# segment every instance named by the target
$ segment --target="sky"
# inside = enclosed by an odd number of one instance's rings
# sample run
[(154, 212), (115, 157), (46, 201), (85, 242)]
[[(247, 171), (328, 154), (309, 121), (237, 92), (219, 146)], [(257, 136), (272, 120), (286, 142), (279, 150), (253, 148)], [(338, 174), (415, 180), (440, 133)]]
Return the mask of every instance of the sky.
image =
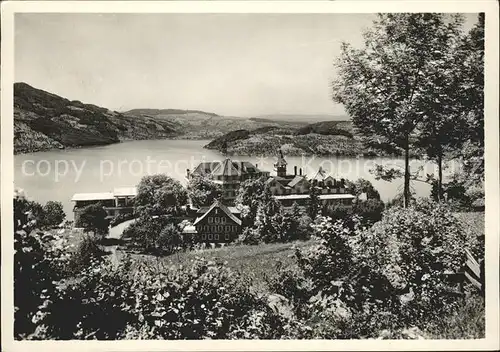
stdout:
[[(113, 110), (124, 111), (136, 108), (155, 108), (192, 109), (232, 116), (254, 116), (272, 114), (316, 114), (345, 115), (343, 107), (330, 99), (330, 83), (334, 77), (334, 60), (340, 53), (340, 44), (344, 41), (356, 46), (362, 45), (362, 31), (370, 26), (375, 16), (371, 14), (80, 14), (74, 13), (44, 14), (17, 13), (15, 17), (15, 82), (23, 82), (69, 99), (90, 103)], [(468, 22), (473, 23), (477, 16), (472, 14), (468, 16)]]

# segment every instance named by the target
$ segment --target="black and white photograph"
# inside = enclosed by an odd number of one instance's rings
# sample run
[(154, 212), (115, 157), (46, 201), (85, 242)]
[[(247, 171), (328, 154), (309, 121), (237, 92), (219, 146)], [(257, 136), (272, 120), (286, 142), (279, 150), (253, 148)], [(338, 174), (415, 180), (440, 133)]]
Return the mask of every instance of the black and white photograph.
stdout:
[[(2, 326), (9, 326), (4, 338), (14, 343), (32, 341), (199, 340), (198, 349), (210, 350), (210, 340), (255, 340), (288, 341), (288, 348), (321, 349), (319, 341), (342, 343), (365, 339), (367, 349), (386, 348), (391, 340), (421, 342), (455, 340), (455, 348), (498, 347), (498, 94), (498, 32), (498, 3), (481, 0), (467, 7), (440, 11), (421, 0), (422, 10), (383, 6), (347, 11), (334, 2), (322, 2), (324, 11), (297, 11), (296, 3), (274, 7), (267, 0), (240, 11), (222, 11), (225, 1), (192, 8), (172, 2), (132, 10), (118, 0), (89, 12), (81, 5), (72, 9), (31, 11), (29, 6), (2, 6)], [(242, 342), (231, 349), (253, 348)], [(148, 347), (134, 341), (137, 351)]]

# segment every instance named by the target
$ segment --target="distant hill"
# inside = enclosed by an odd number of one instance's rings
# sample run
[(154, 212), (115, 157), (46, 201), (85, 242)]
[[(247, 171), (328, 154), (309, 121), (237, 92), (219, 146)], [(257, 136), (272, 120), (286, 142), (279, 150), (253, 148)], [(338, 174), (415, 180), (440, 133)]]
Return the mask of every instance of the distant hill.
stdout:
[(123, 113), (126, 115), (151, 117), (158, 121), (166, 122), (180, 134), (178, 138), (199, 139), (213, 139), (222, 136), (228, 132), (240, 130), (250, 130), (269, 127), (296, 127), (304, 125), (304, 123), (291, 122), (228, 116), (222, 116), (214, 113), (210, 113), (197, 110), (159, 109), (134, 109)]
[(267, 115), (262, 115), (249, 118), (255, 121), (262, 121), (285, 122), (294, 123), (309, 124), (317, 122), (330, 121), (345, 121), (349, 120), (349, 117), (344, 115), (337, 115), (315, 114), (271, 114)]
[(330, 156), (346, 156), (350, 157), (361, 156), (373, 156), (382, 155), (380, 151), (368, 146), (362, 137), (356, 134), (351, 121), (324, 121), (297, 127), (290, 127), (260, 128), (252, 130), (242, 130), (232, 131), (214, 140), (205, 146), (205, 148), (223, 151), (230, 155), (265, 156), (277, 155), (280, 149), (287, 155), (294, 156), (307, 155)]
[(54, 94), (33, 87), (25, 83), (14, 83), (14, 153), (20, 153), (31, 152), (70, 147), (104, 145), (118, 142), (122, 140), (168, 138), (179, 134), (169, 123), (158, 121), (150, 117), (126, 115), (90, 104), (85, 104), (76, 100), (72, 101)]
[(313, 133), (324, 135), (341, 135), (353, 138), (354, 134), (353, 126), (351, 121), (324, 121), (310, 124), (305, 126), (298, 129), (296, 133), (298, 135), (303, 135)]
[(144, 108), (142, 109), (134, 109), (124, 112), (125, 114), (138, 115), (149, 115), (153, 116), (164, 115), (174, 115), (191, 114), (191, 113), (208, 115), (215, 116), (219, 116), (218, 114), (201, 111), (199, 110), (193, 110), (171, 109), (152, 109)]
[(14, 83), (14, 153), (22, 153), (87, 146), (104, 145), (127, 140), (179, 138), (188, 139), (214, 139), (234, 130), (255, 130), (263, 132), (267, 129), (284, 128), (294, 129), (304, 126), (303, 122), (289, 122), (282, 120), (263, 120), (218, 115), (214, 113), (195, 110), (167, 109), (135, 109), (124, 112), (113, 111), (91, 104), (86, 104), (76, 100), (70, 100), (52, 93), (35, 88), (25, 83)]

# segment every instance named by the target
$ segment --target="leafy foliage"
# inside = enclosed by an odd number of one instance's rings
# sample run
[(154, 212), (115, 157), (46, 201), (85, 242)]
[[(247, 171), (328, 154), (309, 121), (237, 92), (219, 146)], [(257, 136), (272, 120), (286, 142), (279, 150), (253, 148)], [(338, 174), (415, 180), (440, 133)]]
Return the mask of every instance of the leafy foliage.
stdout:
[(265, 178), (259, 178), (257, 179), (252, 179), (246, 180), (240, 184), (240, 188), (238, 190), (235, 202), (242, 212), (243, 222), (244, 226), (248, 226), (252, 224), (257, 214), (257, 210), (262, 198), (266, 187)]
[(220, 184), (217, 184), (205, 177), (197, 176), (190, 179), (187, 188), (188, 195), (193, 205), (196, 207), (210, 206), (214, 201), (222, 196), (222, 188)]
[(141, 180), (137, 188), (137, 193), (134, 204), (135, 212), (139, 214), (159, 215), (164, 214), (170, 214), (175, 215), (181, 212), (181, 207), (186, 205), (188, 197), (186, 189), (180, 184), (180, 182), (164, 174), (157, 174), (159, 175), (144, 176)]
[[(363, 48), (355, 49), (344, 42), (341, 55), (337, 63), (338, 77), (333, 83), (333, 99), (344, 105), (357, 129), (366, 136), (380, 135), (385, 142), (380, 144), (381, 149), (387, 142), (391, 148), (402, 150), (405, 156), (404, 181), (404, 192), (405, 206), (409, 205), (410, 193), (410, 175), (409, 160), (410, 150), (415, 143), (424, 139), (430, 156), (440, 155), (443, 148), (441, 142), (451, 146), (453, 141), (439, 137), (449, 129), (450, 123), (455, 126), (460, 115), (448, 109), (461, 104), (454, 104), (461, 100), (455, 93), (457, 86), (463, 85), (461, 67), (457, 64), (461, 35), (460, 28), (463, 21), (459, 16), (452, 17), (450, 21), (442, 14), (419, 13), (421, 14), (380, 14), (370, 30), (364, 34), (365, 43)], [(455, 136), (452, 132), (447, 136)]]
[(465, 262), (464, 249), (469, 248), (474, 252), (483, 244), (478, 240), (474, 241), (456, 218), (445, 206), (419, 199), (407, 209), (395, 206), (384, 212), (382, 219), (370, 228), (362, 228), (358, 226), (345, 227), (342, 221), (332, 222), (327, 218), (319, 217), (314, 224), (316, 243), (311, 248), (295, 251), (300, 272), (296, 273), (290, 270), (281, 270), (276, 278), (270, 280), (270, 286), (275, 292), (286, 295), (294, 305), (294, 310), (308, 326), (312, 327), (316, 338), (343, 338), (376, 337), (390, 330), (398, 338), (411, 335), (405, 328), (412, 326), (423, 329), (451, 314), (463, 303), (455, 283), (447, 279), (447, 272), (453, 273), (461, 270)]
[(76, 250), (72, 252), (68, 262), (67, 270), (71, 273), (76, 274), (87, 268), (92, 264), (98, 262), (102, 260), (102, 256), (106, 253), (99, 245), (98, 240), (93, 236), (85, 234), (81, 239), (77, 246)]
[(22, 230), (14, 233), (14, 312), (14, 331), (16, 338), (25, 339), (31, 338), (37, 331), (41, 317), (40, 308), (49, 305), (56, 288), (53, 282), (59, 280), (63, 277), (64, 269), (69, 259), (69, 255), (67, 245), (63, 238), (40, 232), (31, 232)]
[(49, 201), (44, 205), (43, 209), (41, 222), (42, 226), (47, 227), (53, 227), (62, 223), (66, 216), (63, 210), (62, 202)]
[(77, 226), (82, 227), (87, 232), (91, 231), (98, 236), (104, 237), (109, 231), (109, 221), (107, 218), (107, 214), (104, 208), (101, 204), (92, 204), (83, 208), (78, 218), (78, 222)]

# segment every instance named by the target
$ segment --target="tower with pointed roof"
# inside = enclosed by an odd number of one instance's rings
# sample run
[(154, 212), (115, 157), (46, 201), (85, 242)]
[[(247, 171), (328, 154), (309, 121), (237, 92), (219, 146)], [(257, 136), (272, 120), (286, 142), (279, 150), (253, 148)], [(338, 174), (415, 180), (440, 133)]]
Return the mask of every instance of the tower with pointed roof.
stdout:
[(279, 155), (277, 162), (274, 165), (275, 168), (277, 172), (277, 176), (280, 177), (286, 177), (287, 173), (287, 164), (286, 160), (285, 160), (281, 149), (280, 148)]

